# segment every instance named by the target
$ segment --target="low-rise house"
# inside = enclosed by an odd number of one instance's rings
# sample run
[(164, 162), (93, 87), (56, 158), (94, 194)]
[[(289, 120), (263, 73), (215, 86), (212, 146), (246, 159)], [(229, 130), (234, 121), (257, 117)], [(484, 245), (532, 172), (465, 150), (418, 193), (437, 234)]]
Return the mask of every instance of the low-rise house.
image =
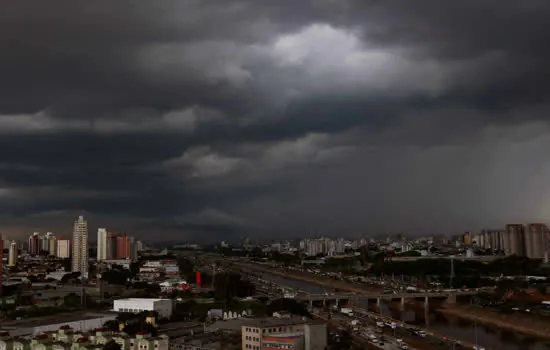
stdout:
[(110, 332), (99, 329), (92, 333), (74, 332), (69, 326), (62, 327), (56, 332), (47, 332), (31, 339), (11, 338), (6, 332), (0, 333), (0, 350), (98, 350), (103, 348), (103, 346), (112, 340), (121, 345), (121, 350), (169, 350), (169, 338), (164, 335), (154, 337), (147, 333), (138, 333), (134, 337), (122, 332)]

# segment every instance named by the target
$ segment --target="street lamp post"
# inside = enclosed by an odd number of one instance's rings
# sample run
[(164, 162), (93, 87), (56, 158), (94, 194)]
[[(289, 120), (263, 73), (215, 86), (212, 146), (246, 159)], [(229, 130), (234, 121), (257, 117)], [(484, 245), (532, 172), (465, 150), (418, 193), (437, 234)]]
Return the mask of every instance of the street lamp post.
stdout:
[(474, 321), (474, 325), (475, 341), (475, 349), (478, 350), (479, 350), (478, 339), (477, 325), (477, 321)]

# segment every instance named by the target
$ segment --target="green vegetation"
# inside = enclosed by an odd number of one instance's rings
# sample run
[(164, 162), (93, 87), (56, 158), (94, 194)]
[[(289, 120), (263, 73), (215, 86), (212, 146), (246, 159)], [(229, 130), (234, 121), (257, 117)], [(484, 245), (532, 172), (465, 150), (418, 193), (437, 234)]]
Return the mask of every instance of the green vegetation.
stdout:
[(108, 341), (103, 347), (104, 350), (121, 350), (121, 348), (120, 344), (119, 344), (113, 340)]
[(254, 285), (247, 280), (243, 280), (240, 274), (237, 273), (225, 272), (216, 275), (214, 283), (214, 297), (218, 300), (227, 302), (236, 297), (242, 298), (254, 295), (255, 291)]
[(149, 333), (154, 336), (157, 334), (157, 328), (150, 324), (146, 322), (146, 318), (151, 316), (157, 318), (158, 318), (158, 314), (155, 312), (145, 311), (137, 314), (131, 313), (120, 313), (117, 317), (117, 321), (108, 321), (104, 323), (103, 328), (107, 330), (114, 331), (118, 331), (120, 323), (124, 324), (124, 332), (130, 335), (134, 335), (140, 332), (144, 332)]

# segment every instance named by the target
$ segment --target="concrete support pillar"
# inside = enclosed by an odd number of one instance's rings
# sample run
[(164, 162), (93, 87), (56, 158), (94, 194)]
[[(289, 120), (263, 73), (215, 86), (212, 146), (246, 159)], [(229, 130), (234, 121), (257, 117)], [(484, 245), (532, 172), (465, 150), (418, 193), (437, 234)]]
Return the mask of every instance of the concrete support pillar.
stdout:
[(338, 309), (339, 305), (339, 298), (336, 298), (335, 303), (336, 301), (336, 306)]
[(401, 311), (404, 311), (405, 309), (405, 297), (403, 297), (401, 298), (400, 307)]
[(327, 307), (326, 306), (326, 298), (323, 298), (323, 308)]
[(377, 311), (380, 311), (381, 303), (381, 298), (377, 298), (377, 300), (376, 307)]
[(313, 308), (313, 301), (310, 297), (309, 302), (309, 309), (312, 310)]
[(428, 327), (429, 323), (429, 300), (428, 296), (425, 297), (424, 308), (424, 313), (425, 323)]

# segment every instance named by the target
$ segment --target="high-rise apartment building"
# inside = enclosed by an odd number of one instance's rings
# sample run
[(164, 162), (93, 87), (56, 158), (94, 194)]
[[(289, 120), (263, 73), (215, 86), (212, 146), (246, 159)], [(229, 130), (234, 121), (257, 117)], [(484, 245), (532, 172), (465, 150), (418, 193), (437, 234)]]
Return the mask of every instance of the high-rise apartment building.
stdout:
[(547, 250), (549, 229), (545, 224), (537, 223), (534, 223), (526, 225), (525, 236), (525, 255), (530, 258), (540, 258), (544, 257)]
[(70, 242), (68, 239), (64, 238), (58, 238), (56, 241), (56, 256), (59, 258), (70, 258)]
[(107, 232), (105, 228), (99, 228), (97, 234), (97, 260), (99, 261), (106, 260), (107, 258)]
[(512, 255), (525, 256), (525, 229), (524, 225), (520, 224), (510, 224), (506, 225), (506, 229), (504, 237), (504, 251), (507, 256)]
[(466, 245), (471, 245), (472, 243), (472, 234), (469, 232), (465, 232), (463, 236), (463, 243)]
[(40, 254), (41, 247), (40, 242), (39, 232), (35, 232), (29, 237), (28, 242), (28, 253), (32, 256), (36, 256)]
[(133, 260), (131, 261), (137, 260), (137, 250), (136, 241), (134, 237), (128, 237), (128, 259)]
[(56, 239), (55, 235), (51, 232), (47, 232), (45, 236), (40, 239), (41, 243), (41, 248), (42, 252), (46, 252), (47, 254), (51, 256), (55, 256), (56, 254), (55, 249), (56, 251)]
[(108, 260), (112, 260), (116, 259), (117, 255), (117, 235), (110, 232), (107, 233), (106, 250), (106, 259)]
[(17, 243), (14, 241), (12, 241), (9, 245), (8, 262), (8, 266), (12, 267), (17, 265), (18, 252), (17, 251)]
[(305, 245), (306, 246), (305, 250), (307, 255), (311, 256), (315, 256), (319, 254), (326, 254), (327, 252), (327, 244), (326, 240), (321, 238), (322, 239), (307, 239)]
[(137, 253), (144, 250), (144, 247), (143, 242), (142, 242), (138, 240), (137, 242), (136, 240), (136, 256), (137, 254)]
[(88, 271), (88, 231), (87, 222), (83, 216), (79, 216), (77, 220), (75, 220), (73, 234), (72, 267), (72, 272), (81, 272), (82, 275), (86, 275)]
[(490, 249), (494, 251), (501, 250), (503, 249), (503, 239), (505, 235), (505, 231), (499, 230), (483, 230), (479, 236), (478, 246), (484, 249)]
[(131, 250), (130, 237), (128, 237), (125, 233), (120, 236), (117, 237), (117, 259), (130, 259), (131, 257)]

